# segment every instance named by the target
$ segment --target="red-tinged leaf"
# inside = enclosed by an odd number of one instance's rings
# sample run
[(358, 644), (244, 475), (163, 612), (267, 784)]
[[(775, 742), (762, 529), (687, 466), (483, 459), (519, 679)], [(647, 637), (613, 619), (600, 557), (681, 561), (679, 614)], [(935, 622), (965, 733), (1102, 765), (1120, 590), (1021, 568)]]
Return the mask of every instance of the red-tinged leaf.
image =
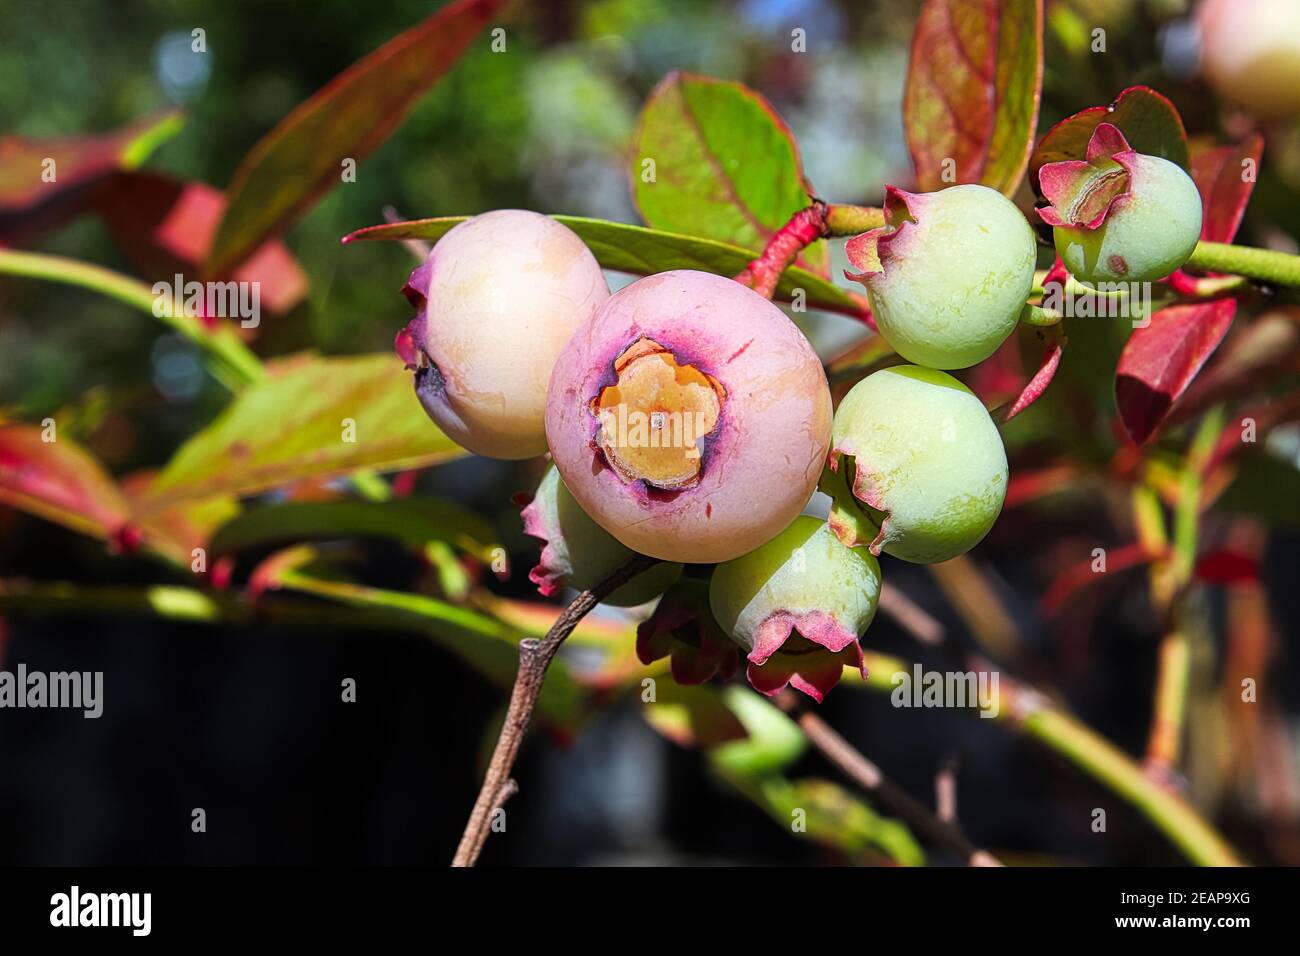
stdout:
[(79, 211), (91, 187), (116, 170), (132, 168), (142, 162), (156, 146), (177, 132), (184, 123), (179, 113), (170, 113), (159, 117), (146, 118), (101, 135), (43, 140), (27, 140), (14, 136), (0, 138), (0, 241), (11, 242), (53, 226)]
[[(226, 206), (224, 195), (212, 186), (197, 182), (182, 182), (165, 175), (151, 172), (120, 172), (108, 178), (96, 189), (95, 208), (105, 220), (117, 244), (151, 280), (171, 281), (177, 273), (189, 281), (200, 277), (214, 234)], [(271, 238), (250, 254), (231, 274), (232, 280), (258, 283), (261, 306), (273, 314), (285, 314), (305, 298), (309, 286), (305, 275), (284, 242)]]
[(1257, 133), (1242, 142), (1194, 152), (1191, 163), (1191, 174), (1201, 195), (1203, 203), (1203, 224), (1201, 238), (1207, 241), (1227, 243), (1232, 241), (1239, 227), (1255, 183), (1263, 148), (1263, 138)]
[(1031, 470), (1017, 468), (1013, 470), (1009, 480), (1003, 511), (1010, 511), (1023, 505), (1037, 501), (1055, 493), (1080, 486), (1081, 474), (1073, 464), (1062, 464)]
[(1180, 115), (1168, 98), (1144, 85), (1125, 89), (1109, 107), (1090, 107), (1059, 122), (1042, 137), (1030, 158), (1029, 173), (1031, 186), (1042, 195), (1038, 175), (1042, 165), (1068, 160), (1081, 160), (1085, 158), (1088, 143), (1097, 126), (1103, 121), (1117, 127), (1131, 146), (1139, 152), (1164, 158), (1190, 170), (1190, 157), (1186, 132)]
[(1241, 553), (1227, 550), (1221, 550), (1201, 555), (1197, 561), (1194, 572), (1196, 579), (1210, 584), (1228, 585), (1259, 582), (1259, 567), (1255, 559)]
[(1023, 177), (1036, 126), (1042, 86), (1043, 0), (927, 0), (921, 11), (913, 37), (903, 108), (905, 129), (919, 187), (928, 192), (952, 183), (982, 183), (1012, 195)]
[(41, 427), (18, 423), (0, 424), (0, 502), (63, 525), (79, 532), (102, 538), (111, 538), (122, 530), (128, 519), (129, 507), (118, 486), (94, 456), (69, 438), (59, 437), (53, 441), (44, 441), (48, 433)]
[(1120, 357), (1116, 374), (1115, 393), (1121, 421), (1134, 443), (1141, 444), (1149, 439), (1228, 331), (1236, 311), (1236, 299), (1225, 298), (1208, 302), (1170, 306), (1153, 313), (1148, 326), (1135, 328)]
[[(643, 108), (631, 148), (630, 173), (635, 202), (647, 224), (654, 228), (760, 250), (789, 219), (812, 202), (812, 189), (805, 179), (794, 136), (765, 97), (743, 85), (685, 73), (671, 73), (657, 86)], [(826, 243), (818, 241), (804, 249), (795, 263), (824, 278), (830, 274)], [(653, 161), (654, 177), (646, 176), (646, 162)]]
[(1001, 418), (1002, 423), (1009, 421), (1033, 404), (1045, 391), (1052, 382), (1059, 367), (1065, 343), (1065, 339), (1057, 332), (1048, 336), (1048, 342), (1039, 368), (1018, 396), (1004, 411)]
[(1280, 376), (1300, 373), (1300, 306), (1280, 306), (1252, 318), (1251, 322), (1239, 327), (1226, 339), (1214, 363), (1195, 379), (1167, 419), (1171, 426), (1218, 402), (1266, 392)]
[[(218, 552), (209, 546), (213, 533), (239, 513), (239, 505), (232, 497), (217, 497), (199, 501), (184, 502), (168, 508), (154, 510), (139, 505), (148, 498), (151, 485), (156, 478), (156, 472), (150, 470), (132, 473), (121, 480), (121, 487), (132, 513), (132, 527), (138, 531), (141, 545), (183, 567), (188, 567), (196, 573), (213, 569), (209, 565), (217, 560)], [(200, 564), (196, 564), (196, 548), (204, 549)]]
[(1141, 543), (1134, 543), (1119, 548), (1111, 549), (1106, 557), (1104, 574), (1096, 569), (1094, 557), (1068, 568), (1057, 576), (1040, 602), (1044, 616), (1055, 616), (1081, 590), (1113, 573), (1133, 568), (1149, 562), (1152, 557)]
[(267, 364), (265, 378), (243, 390), (221, 415), (182, 446), (150, 487), (140, 507), (154, 509), (216, 497), (238, 497), (289, 484), (345, 474), (359, 469), (398, 470), (444, 461), (465, 453), (429, 422), (414, 394), (410, 377), (389, 352), (338, 357), (299, 355)]
[(341, 180), (341, 164), (346, 157), (360, 162), (387, 138), (418, 99), (464, 53), (475, 36), (504, 4), (504, 0), (455, 0), (351, 66), (288, 115), (255, 146), (243, 160), (227, 190), (228, 204), (207, 259), (207, 273), (222, 277), (281, 230)]

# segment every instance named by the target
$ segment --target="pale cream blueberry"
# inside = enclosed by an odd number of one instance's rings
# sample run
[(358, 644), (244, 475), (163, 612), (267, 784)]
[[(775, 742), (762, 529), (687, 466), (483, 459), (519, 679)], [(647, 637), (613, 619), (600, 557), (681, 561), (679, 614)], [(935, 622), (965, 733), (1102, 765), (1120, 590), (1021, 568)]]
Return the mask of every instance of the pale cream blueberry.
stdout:
[(1070, 160), (1044, 165), (1038, 173), (1042, 190), (1050, 205), (1038, 210), (1041, 219), (1053, 227), (1056, 250), (1066, 268), (1078, 279), (1088, 283), (1144, 282), (1163, 278), (1178, 269), (1196, 248), (1202, 225), (1202, 200), (1192, 178), (1174, 162), (1133, 151), (1118, 128), (1104, 122), (1097, 127), (1089, 141), (1085, 160)]
[(832, 400), (820, 361), (798, 328), (771, 302), (731, 279), (685, 269), (642, 278), (613, 295), (574, 336), (555, 364), (547, 401), (546, 434), (554, 460), (572, 496), (594, 520), (630, 549), (667, 561), (714, 563), (741, 555), (774, 536), (802, 510), (814, 489), (829, 445)]
[[(590, 519), (568, 492), (556, 469), (550, 468), (522, 511), (525, 532), (543, 541), (539, 562), (529, 573), (529, 577), (543, 595), (549, 596), (566, 587), (585, 591), (596, 585), (635, 555)], [(629, 607), (644, 603), (662, 594), (681, 575), (682, 565), (672, 563), (658, 563), (619, 588), (604, 600), (606, 604)]]
[(927, 194), (913, 194), (888, 186), (885, 205), (887, 225), (850, 239), (845, 250), (855, 270), (845, 275), (864, 284), (879, 331), (892, 348), (910, 362), (943, 369), (967, 368), (989, 357), (1014, 330), (1033, 284), (1037, 245), (1031, 227), (1017, 207), (998, 191), (979, 185), (962, 185)]
[(1001, 511), (1007, 488), (1008, 466), (1002, 439), (987, 410), (970, 390), (945, 372), (914, 366), (896, 366), (873, 373), (852, 388), (836, 411), (829, 463), (821, 487), (833, 500), (829, 524), (843, 542), (851, 546), (867, 545), (873, 554), (883, 552), (910, 562), (930, 563), (948, 560), (969, 550), (985, 537)]
[(574, 232), (547, 216), (520, 210), (500, 210), (477, 216), (453, 228), (437, 242), (424, 263), (413, 272), (403, 291), (419, 312), (397, 338), (397, 353), (416, 370), (415, 383), (418, 398), (431, 419), (454, 441), (473, 452), (493, 458), (516, 459), (532, 457), (546, 452), (544, 421), (546, 390), (555, 360), (572, 335), (610, 295), (598, 262)]
[(1274, 119), (1300, 115), (1300, 4), (1293, 0), (1204, 0), (1197, 12), (1203, 69), (1212, 87), (1225, 99), (1242, 106), (1261, 119)]
[(747, 676), (754, 689), (773, 695), (789, 684), (819, 701), (838, 682), (845, 666), (864, 667), (859, 640), (875, 615), (881, 583), (879, 564), (866, 547), (847, 547), (822, 520), (802, 515), (776, 537), (752, 551), (715, 568), (708, 593), (715, 621), (747, 652)]

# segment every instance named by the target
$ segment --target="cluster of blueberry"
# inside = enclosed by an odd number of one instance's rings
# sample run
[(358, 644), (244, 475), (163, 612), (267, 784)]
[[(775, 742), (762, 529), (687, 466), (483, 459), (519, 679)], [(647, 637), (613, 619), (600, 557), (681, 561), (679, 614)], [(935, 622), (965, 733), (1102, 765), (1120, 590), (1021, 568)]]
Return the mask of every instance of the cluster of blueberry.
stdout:
[[(880, 334), (907, 363), (878, 371), (854, 385), (835, 410), (822, 364), (801, 331), (770, 301), (738, 282), (701, 271), (677, 270), (644, 277), (611, 296), (598, 263), (576, 234), (549, 217), (517, 210), (492, 211), (458, 225), (439, 241), (404, 290), (419, 312), (399, 336), (425, 410), (449, 436), (472, 452), (500, 458), (527, 458), (549, 451), (554, 462), (523, 514), (526, 530), (545, 543), (531, 578), (543, 592), (593, 586), (639, 552), (661, 561), (614, 592), (608, 602), (633, 606), (668, 592), (643, 631), (643, 659), (672, 653), (679, 680), (706, 680), (736, 660), (736, 647), (709, 640), (720, 629), (746, 652), (750, 682), (768, 694), (790, 684), (820, 699), (846, 666), (863, 662), (858, 641), (875, 613), (881, 582), (878, 554), (929, 564), (965, 553), (987, 534), (1003, 507), (1009, 466), (998, 428), (979, 399), (947, 371), (969, 367), (991, 356), (1015, 329), (1034, 284), (1037, 240), (1024, 215), (1001, 192), (965, 184), (927, 195), (888, 188), (884, 226), (849, 240), (845, 251), (867, 293)], [(1144, 281), (1166, 275), (1184, 262), (1199, 236), (1201, 209), (1195, 186), (1178, 165), (1132, 151), (1117, 129), (1101, 123), (1083, 160), (1048, 164), (1039, 172), (1059, 256), (1076, 279)], [(707, 602), (692, 598), (681, 576), (683, 564), (714, 565)], [(827, 522), (801, 515), (818, 486), (833, 500)]]

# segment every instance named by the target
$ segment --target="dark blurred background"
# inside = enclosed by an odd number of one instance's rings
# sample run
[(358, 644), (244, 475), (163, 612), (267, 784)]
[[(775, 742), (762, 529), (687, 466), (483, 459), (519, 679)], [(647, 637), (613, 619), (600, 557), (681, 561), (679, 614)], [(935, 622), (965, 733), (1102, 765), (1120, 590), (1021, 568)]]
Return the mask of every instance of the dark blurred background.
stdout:
[[(11, 864), (446, 863), (456, 845), (504, 704), (504, 693), (425, 637), (256, 626), (234, 629), (87, 615), (0, 620), (0, 661), (43, 670), (103, 670), (107, 707), (98, 721), (68, 711), (0, 711), (0, 862)], [(478, 43), (347, 185), (334, 191), (286, 235), (312, 283), (306, 303), (263, 327), (256, 348), (266, 356), (309, 348), (342, 354), (386, 349), (411, 312), (398, 292), (413, 261), (398, 243), (338, 245), (345, 232), (382, 221), (386, 205), (406, 219), (517, 207), (634, 221), (623, 154), (641, 102), (665, 72), (681, 68), (744, 81), (769, 96), (800, 140), (807, 174), (819, 194), (843, 202), (879, 202), (883, 183), (910, 181), (899, 109), (915, 3), (820, 0), (599, 0), (518, 4), (507, 19), (509, 54), (494, 55)], [(352, 62), (427, 15), (435, 4), (418, 2), (0, 2), (0, 131), (35, 139), (109, 129), (173, 104), (185, 107), (187, 127), (155, 154), (149, 166), (224, 187), (245, 151), (292, 108)], [(700, 756), (657, 735), (630, 698), (605, 712), (572, 741), (532, 737), (517, 772), (523, 791), (509, 806), (509, 831), (488, 841), (484, 863), (838, 863), (844, 857), (793, 835), (715, 777)], [(54, 284), (0, 281), (0, 405), (29, 422), (52, 414), (117, 473), (160, 464), (227, 400), (187, 344), (111, 301)], [(1020, 862), (1177, 864), (1182, 857), (1132, 809), (1044, 749), (989, 722), (943, 711), (896, 712), (887, 697), (840, 689), (824, 704), (823, 715), (919, 800), (932, 804), (935, 773), (957, 760), (961, 824), (973, 840)], [(1010, 615), (1016, 673), (1062, 695), (1082, 719), (1132, 754), (1146, 743), (1159, 630), (1138, 573), (1093, 593), (1095, 615), (1081, 631), (1045, 624), (1037, 605), (1048, 580), (1025, 540), (1106, 538), (1103, 508), (1008, 512), (979, 552), (982, 569)], [(1041, 127), (1141, 80), (1168, 88), (1192, 127), (1214, 127), (1175, 28), (1183, 3), (1065, 3), (1087, 21), (1111, 23), (1117, 57), (1088, 58), (1051, 45)], [(1255, 862), (1300, 862), (1296, 654), (1281, 642), (1270, 668), (1278, 724), (1269, 776), (1200, 786), (1230, 839)], [(186, 580), (146, 559), (107, 555), (101, 543), (0, 507), (0, 576), (132, 585)], [(519, 570), (535, 557), (508, 496), (537, 482), (540, 466), (466, 459), (421, 473), (415, 491), (456, 499), (491, 517)], [(1300, 557), (1294, 532), (1274, 531), (1265, 550), (1264, 581), (1276, 636), (1295, 635)], [(959, 646), (976, 648), (968, 620), (926, 571), (889, 560), (884, 574), (945, 624)], [(39, 248), (131, 271), (101, 223), (89, 216), (44, 239)], [(407, 554), (375, 545), (365, 548), (362, 575), (389, 588), (417, 588), (424, 570)], [(941, 667), (882, 615), (865, 641), (874, 649)], [(863, 335), (847, 318), (802, 316), (823, 355)], [(204, 27), (210, 54), (198, 64), (188, 54), (191, 29)], [(791, 27), (807, 29), (810, 54), (790, 52)], [(812, 754), (791, 773), (836, 774)], [(1090, 831), (1092, 807), (1108, 807), (1108, 832)], [(357, 680), (357, 703), (339, 702), (339, 681)], [(520, 570), (499, 592), (531, 596)], [(191, 809), (207, 811), (207, 833), (191, 833)]]

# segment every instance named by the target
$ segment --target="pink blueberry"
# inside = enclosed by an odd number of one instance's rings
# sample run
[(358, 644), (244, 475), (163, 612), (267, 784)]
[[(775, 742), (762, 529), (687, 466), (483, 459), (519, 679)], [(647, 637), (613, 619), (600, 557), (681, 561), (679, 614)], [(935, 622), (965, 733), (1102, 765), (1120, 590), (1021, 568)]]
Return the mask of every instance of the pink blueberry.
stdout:
[(628, 548), (665, 560), (702, 563), (722, 562), (754, 549), (781, 531), (806, 506), (830, 447), (831, 399), (821, 363), (803, 334), (773, 303), (731, 279), (684, 269), (642, 278), (611, 297), (574, 336), (555, 364), (547, 400), (546, 433), (552, 455), (568, 489), (586, 513)]

